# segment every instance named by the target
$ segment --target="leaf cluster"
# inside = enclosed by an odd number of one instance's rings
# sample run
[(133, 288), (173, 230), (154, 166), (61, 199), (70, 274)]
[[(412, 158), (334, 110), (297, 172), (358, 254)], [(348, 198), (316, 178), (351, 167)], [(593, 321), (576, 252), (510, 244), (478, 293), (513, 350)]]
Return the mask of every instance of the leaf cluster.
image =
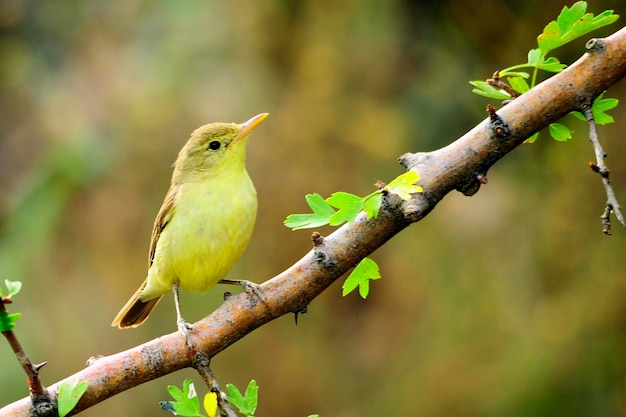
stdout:
[[(493, 99), (504, 100), (509, 100), (525, 93), (537, 84), (538, 72), (558, 73), (568, 67), (553, 56), (547, 57), (550, 52), (578, 38), (602, 27), (613, 23), (620, 17), (611, 10), (607, 10), (596, 16), (591, 13), (586, 13), (588, 3), (584, 1), (578, 1), (570, 7), (565, 6), (555, 21), (551, 21), (537, 38), (537, 48), (530, 50), (527, 55), (527, 62), (509, 67), (496, 72), (491, 80), (483, 81), (470, 81), (474, 93)], [(592, 103), (592, 110), (596, 124), (602, 124), (613, 123), (613, 118), (604, 112), (617, 106), (619, 100), (600, 96)], [(572, 131), (566, 126), (560, 123), (552, 123), (549, 128), (551, 136), (558, 141), (565, 141), (571, 139)], [(585, 120), (584, 116), (578, 112), (571, 112), (578, 118)], [(526, 141), (534, 142), (538, 136), (538, 132)]]
[[(190, 379), (184, 379), (182, 390), (175, 386), (171, 385), (167, 388), (174, 401), (164, 401), (159, 404), (163, 410), (169, 411), (175, 415), (190, 417), (205, 417), (200, 408), (200, 402), (193, 383)], [(227, 384), (227, 388), (229, 395), (225, 399), (235, 406), (241, 413), (247, 417), (253, 417), (258, 404), (258, 386), (255, 380), (251, 380), (243, 395), (233, 384)], [(218, 415), (218, 411), (217, 394), (213, 392), (208, 392), (203, 399), (203, 407), (208, 417), (214, 417)]]
[[(368, 218), (377, 218), (382, 204), (384, 193), (394, 193), (407, 202), (414, 193), (422, 192), (422, 187), (415, 184), (421, 178), (415, 171), (409, 171), (399, 176), (386, 185), (364, 197), (359, 197), (353, 194), (345, 192), (337, 192), (325, 199), (316, 193), (306, 195), (305, 200), (313, 212), (308, 214), (290, 214), (284, 222), (285, 226), (297, 230), (328, 225), (337, 226), (347, 222), (352, 225), (361, 211), (365, 212)], [(369, 281), (381, 278), (378, 266), (372, 259), (366, 257), (356, 266), (345, 281), (342, 287), (343, 297), (358, 288), (362, 298), (366, 298), (369, 293)]]
[(358, 214), (362, 211), (366, 213), (368, 218), (377, 218), (381, 207), (383, 194), (389, 192), (397, 195), (407, 202), (413, 193), (421, 192), (422, 188), (415, 184), (420, 178), (417, 173), (410, 171), (399, 176), (385, 186), (364, 197), (359, 197), (353, 194), (345, 192), (336, 192), (326, 199), (317, 193), (305, 195), (305, 200), (313, 212), (308, 214), (290, 214), (284, 222), (285, 226), (295, 230), (320, 227), (325, 225), (338, 226), (346, 222), (353, 224)]

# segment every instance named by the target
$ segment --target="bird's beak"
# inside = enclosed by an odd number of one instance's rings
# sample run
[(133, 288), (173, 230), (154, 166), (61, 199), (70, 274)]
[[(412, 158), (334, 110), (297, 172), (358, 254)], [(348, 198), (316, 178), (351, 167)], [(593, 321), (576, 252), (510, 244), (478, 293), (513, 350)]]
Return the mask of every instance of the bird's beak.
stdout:
[(269, 116), (269, 113), (262, 113), (253, 117), (244, 123), (239, 125), (241, 129), (234, 140), (235, 141), (245, 137), (253, 130), (264, 120)]

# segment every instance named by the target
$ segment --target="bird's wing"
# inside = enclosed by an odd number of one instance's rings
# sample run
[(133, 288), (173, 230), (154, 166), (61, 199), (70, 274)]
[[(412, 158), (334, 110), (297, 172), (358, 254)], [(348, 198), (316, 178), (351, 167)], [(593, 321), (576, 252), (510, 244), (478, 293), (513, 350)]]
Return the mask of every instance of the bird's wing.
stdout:
[(152, 232), (149, 254), (149, 263), (148, 268), (152, 265), (156, 249), (157, 243), (162, 232), (171, 219), (174, 213), (174, 205), (178, 191), (178, 187), (171, 187), (166, 196), (159, 212), (155, 220)]

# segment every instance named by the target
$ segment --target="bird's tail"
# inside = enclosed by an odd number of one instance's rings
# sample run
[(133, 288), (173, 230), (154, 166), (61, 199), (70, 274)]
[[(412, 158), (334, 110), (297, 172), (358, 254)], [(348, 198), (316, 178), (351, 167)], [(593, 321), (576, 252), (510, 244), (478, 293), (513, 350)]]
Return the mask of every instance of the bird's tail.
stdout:
[(141, 325), (149, 316), (156, 305), (161, 300), (162, 296), (145, 301), (146, 302), (140, 300), (140, 294), (146, 286), (147, 279), (139, 288), (117, 315), (113, 321), (111, 326), (116, 326), (122, 329), (125, 328), (132, 328)]

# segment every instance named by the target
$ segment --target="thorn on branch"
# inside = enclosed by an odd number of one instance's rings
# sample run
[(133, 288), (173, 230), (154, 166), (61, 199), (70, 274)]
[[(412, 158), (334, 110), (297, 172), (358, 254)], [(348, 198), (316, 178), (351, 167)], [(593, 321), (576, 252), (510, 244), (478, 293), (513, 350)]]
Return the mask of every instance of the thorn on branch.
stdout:
[(508, 137), (510, 133), (510, 130), (506, 124), (502, 119), (497, 113), (495, 108), (489, 104), (486, 109), (490, 119), (490, 124), (495, 136), (501, 139), (504, 139)]
[(45, 361), (39, 364), (33, 364), (32, 367), (33, 371), (35, 374), (39, 374), (40, 369), (47, 364), (47, 361)]
[(305, 305), (304, 307), (299, 310), (294, 312), (294, 318), (295, 324), (297, 327), (298, 321), (298, 317), (300, 314), (304, 315), (308, 313), (308, 306)]

